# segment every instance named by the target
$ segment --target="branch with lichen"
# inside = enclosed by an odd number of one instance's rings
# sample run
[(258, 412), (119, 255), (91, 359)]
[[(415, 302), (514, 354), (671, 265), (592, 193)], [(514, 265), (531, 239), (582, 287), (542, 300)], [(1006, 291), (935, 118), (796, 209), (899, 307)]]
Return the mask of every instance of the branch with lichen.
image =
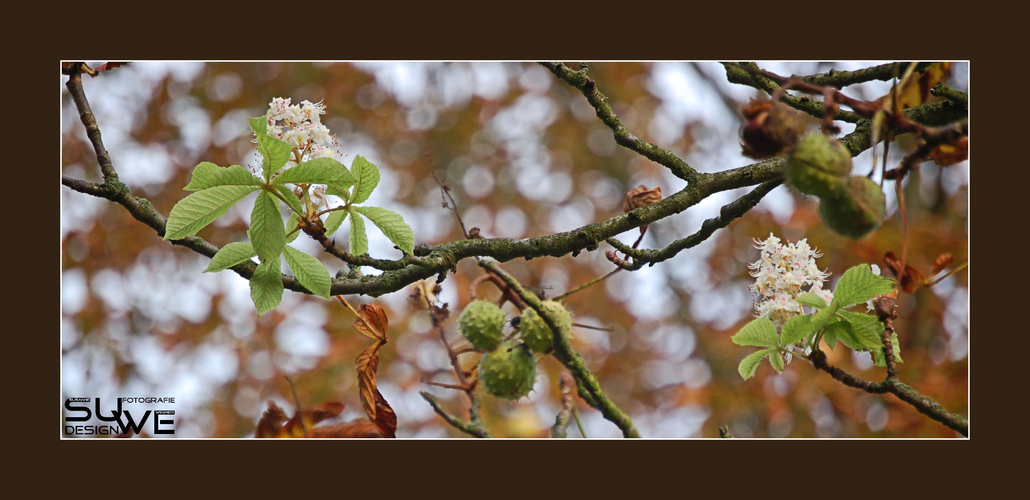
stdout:
[(757, 204), (768, 193), (784, 181), (774, 180), (762, 184), (747, 194), (721, 208), (719, 216), (705, 220), (698, 231), (687, 237), (675, 241), (662, 249), (648, 250), (638, 250), (630, 247), (614, 239), (609, 239), (605, 241), (633, 259), (632, 263), (614, 262), (622, 268), (628, 270), (638, 270), (645, 264), (653, 265), (676, 256), (681, 251), (695, 246), (708, 239), (716, 230), (724, 228), (737, 218), (741, 217)]
[(482, 438), (489, 438), (490, 436), (481, 426), (474, 423), (467, 423), (456, 417), (446, 412), (440, 405), (436, 397), (425, 391), (420, 391), (420, 396), (429, 403), (436, 413), (442, 417), (448, 424), (472, 436)]
[[(825, 73), (803, 76), (792, 76), (791, 78), (801, 80), (814, 85), (840, 89), (847, 86), (872, 81), (889, 81), (898, 76), (902, 69), (909, 66), (911, 62), (893, 62), (852, 71), (840, 71), (831, 69)], [(915, 71), (922, 72), (933, 63), (924, 62), (916, 64)]]
[[(331, 239), (318, 239), (326, 250), (352, 266), (368, 266), (385, 271), (378, 276), (338, 277), (333, 279), (330, 294), (335, 295), (360, 294), (378, 296), (400, 290), (414, 282), (435, 276), (441, 282), (464, 258), (489, 257), (501, 262), (519, 258), (531, 259), (544, 256), (559, 257), (597, 250), (599, 244), (619, 234), (682, 212), (714, 193), (783, 179), (784, 159), (779, 157), (720, 172), (699, 173), (667, 151), (639, 140), (623, 128), (604, 97), (588, 77), (585, 70), (573, 71), (559, 63), (545, 63), (558, 77), (583, 90), (603, 121), (611, 127), (624, 145), (693, 180), (685, 189), (657, 202), (621, 215), (567, 232), (525, 239), (486, 238), (460, 240), (433, 246), (423, 244), (415, 247), (414, 253), (396, 260), (374, 259), (366, 255), (356, 256), (339, 249)], [(146, 199), (129, 194), (129, 188), (118, 180), (117, 172), (103, 144), (100, 132), (83, 90), (80, 75), (72, 74), (67, 85), (106, 180), (102, 185), (64, 176), (61, 183), (78, 192), (105, 198), (123, 205), (133, 217), (154, 229), (158, 235), (164, 235), (166, 220)], [(927, 125), (951, 123), (955, 115), (965, 115), (965, 109), (948, 101), (914, 107), (905, 111), (906, 116)], [(841, 140), (855, 156), (870, 147), (871, 129), (865, 120), (855, 131)], [(220, 248), (196, 236), (171, 242), (212, 258)], [(230, 268), (244, 279), (250, 279), (257, 266), (250, 260)], [(297, 292), (309, 293), (294, 277), (283, 275), (284, 288)]]
[(585, 97), (603, 123), (613, 131), (615, 139), (618, 144), (666, 167), (675, 175), (689, 182), (694, 181), (700, 174), (683, 160), (671, 152), (649, 142), (640, 139), (628, 131), (622, 124), (619, 118), (608, 103), (608, 98), (601, 93), (593, 79), (589, 77), (589, 66), (575, 72), (560, 62), (541, 62), (540, 64), (550, 70), (556, 77), (579, 90)]
[(881, 394), (888, 393), (893, 394), (901, 400), (913, 406), (916, 410), (932, 419), (941, 423), (947, 427), (958, 432), (968, 438), (968, 420), (957, 414), (948, 412), (945, 408), (928, 397), (923, 396), (909, 386), (894, 379), (888, 379), (880, 383), (865, 380), (850, 374), (839, 368), (828, 364), (826, 354), (818, 349), (809, 354), (809, 359), (815, 368), (829, 374), (836, 380), (850, 387), (857, 388), (872, 394)]

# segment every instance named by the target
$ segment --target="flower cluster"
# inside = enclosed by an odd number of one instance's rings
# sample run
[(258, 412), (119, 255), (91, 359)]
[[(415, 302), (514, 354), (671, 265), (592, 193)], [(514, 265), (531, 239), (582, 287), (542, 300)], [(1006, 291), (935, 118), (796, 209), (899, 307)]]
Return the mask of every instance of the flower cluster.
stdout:
[(288, 163), (287, 167), (302, 161), (320, 158), (335, 158), (335, 152), (333, 148), (334, 140), (327, 127), (320, 122), (320, 115), (325, 114), (325, 106), (321, 103), (312, 103), (304, 99), (300, 105), (291, 105), (291, 98), (280, 98), (273, 99), (266, 114), (267, 125), (266, 133), (270, 136), (288, 143), (295, 149), (294, 163)]
[(830, 274), (819, 270), (814, 260), (823, 255), (816, 249), (810, 247), (805, 238), (795, 243), (782, 244), (780, 239), (771, 234), (765, 241), (755, 240), (756, 248), (761, 250), (760, 260), (749, 264), (752, 276), (756, 278), (756, 282), (749, 289), (758, 295), (755, 305), (756, 317), (768, 317), (780, 329), (789, 318), (802, 313), (801, 306), (795, 299), (802, 293), (811, 292), (821, 297), (828, 303), (833, 299), (832, 291), (823, 289), (823, 283)]

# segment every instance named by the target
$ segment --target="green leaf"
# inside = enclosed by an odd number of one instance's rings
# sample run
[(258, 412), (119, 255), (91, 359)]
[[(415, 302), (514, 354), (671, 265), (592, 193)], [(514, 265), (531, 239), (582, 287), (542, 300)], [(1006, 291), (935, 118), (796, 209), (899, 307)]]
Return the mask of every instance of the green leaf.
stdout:
[(817, 332), (825, 327), (835, 316), (836, 311), (839, 309), (835, 298), (827, 308), (820, 310), (813, 315), (810, 326), (813, 331)]
[[(357, 212), (350, 212), (350, 218), (351, 224), (349, 246), (350, 253), (357, 255), (363, 255), (368, 253), (368, 242), (367, 235), (363, 218)], [(349, 207), (352, 210), (357, 207)]]
[(399, 249), (406, 254), (412, 254), (414, 245), (414, 236), (413, 231), (400, 215), (392, 211), (383, 208), (375, 207), (351, 207), (351, 209), (363, 215), (376, 225)]
[(359, 155), (357, 155), (351, 165), (351, 172), (357, 180), (350, 203), (355, 204), (359, 204), (367, 200), (374, 189), (380, 181), (380, 175), (379, 168)]
[(875, 317), (870, 315), (847, 311), (840, 311), (840, 315), (849, 323), (851, 332), (853, 333), (854, 337), (864, 349), (871, 349), (882, 348), (882, 334), (884, 330), (883, 324)]
[(785, 324), (781, 332), (779, 346), (786, 346), (792, 345), (808, 336), (812, 331), (811, 325), (812, 315), (799, 315), (790, 318)]
[(740, 363), (738, 367), (738, 371), (742, 377), (746, 380), (752, 377), (756, 371), (762, 359), (771, 354), (776, 352), (776, 349), (765, 349), (751, 354), (744, 358)]
[(331, 280), (326, 269), (322, 263), (316, 258), (289, 246), (285, 246), (284, 256), (288, 265), (300, 284), (316, 295), (328, 299), (331, 286)]
[(731, 337), (731, 341), (738, 345), (745, 346), (774, 347), (778, 346), (778, 337), (775, 326), (770, 319), (762, 317), (754, 320), (745, 325), (738, 333)]
[(297, 165), (284, 171), (273, 178), (272, 182), (279, 184), (323, 184), (337, 186), (349, 186), (356, 180), (349, 170), (343, 164), (332, 158), (318, 158)]
[(349, 187), (345, 186), (341, 186), (327, 185), (326, 194), (329, 195), (337, 196), (343, 199), (345, 204), (349, 203), (350, 193)]
[(283, 185), (275, 185), (276, 190), (281, 194), (286, 201), (287, 205), (290, 207), (292, 212), (297, 213), (305, 213), (305, 211), (300, 200), (293, 190)]
[(268, 261), (278, 261), (285, 245), (285, 237), (286, 233), (282, 217), (279, 211), (279, 200), (268, 192), (263, 190), (258, 196), (251, 217), (250, 235), (256, 252), (262, 264)]
[(865, 302), (877, 296), (891, 292), (894, 288), (894, 281), (884, 277), (873, 274), (868, 264), (860, 264), (846, 271), (841, 277), (836, 286), (834, 293), (834, 301), (842, 308)]
[[(885, 355), (882, 346), (879, 348), (871, 351), (873, 356), (875, 365), (879, 367), (885, 367), (886, 365)], [(897, 333), (893, 333), (891, 339), (894, 354), (896, 363), (900, 363), (903, 362), (900, 356), (900, 346), (898, 340)]]
[(326, 235), (329, 236), (336, 232), (346, 218), (348, 213), (346, 210), (337, 210), (330, 212), (324, 224), (326, 231)]
[(824, 309), (830, 307), (821, 296), (808, 292), (798, 296), (796, 300), (799, 304), (817, 309)]
[(209, 162), (202, 162), (195, 167), (190, 183), (183, 190), (195, 191), (223, 185), (259, 185), (263, 182), (258, 178), (252, 175), (250, 171), (238, 165), (233, 165), (226, 168), (220, 167), (213, 163)]
[[(834, 346), (838, 340), (848, 347), (854, 350), (859, 351), (863, 350), (861, 341), (856, 336), (850, 325), (847, 321), (834, 321), (826, 326), (823, 331), (824, 333), (824, 339), (828, 339), (832, 338), (834, 341)], [(829, 344), (829, 340), (826, 342)]]
[(282, 280), (280, 260), (276, 259), (260, 263), (250, 280), (251, 296), (259, 315), (274, 309), (281, 303), (284, 288)]
[(295, 212), (291, 212), (287, 220), (285, 228), (287, 233), (286, 243), (290, 243), (296, 239), (302, 231), (298, 227), (300, 218)]
[(166, 224), (164, 240), (177, 240), (193, 235), (222, 215), (234, 204), (259, 187), (255, 185), (230, 185), (212, 187), (191, 194), (177, 203), (172, 209)]
[(769, 356), (769, 359), (772, 366), (777, 372), (781, 372), (785, 369), (785, 364), (783, 356), (780, 352), (774, 350)]
[(834, 349), (837, 343), (837, 335), (835, 329), (826, 328), (823, 335), (822, 339), (823, 339), (831, 351)]
[(233, 242), (227, 244), (220, 249), (212, 259), (208, 267), (204, 272), (216, 272), (227, 269), (250, 259), (257, 255), (254, 250), (251, 242)]
[(263, 168), (264, 176), (266, 180), (271, 178), (271, 174), (283, 166), (289, 161), (292, 150), (292, 146), (288, 143), (267, 135), (267, 125), (265, 116), (249, 118), (250, 124), (252, 129), (255, 133), (258, 145), (258, 150), (263, 158)]

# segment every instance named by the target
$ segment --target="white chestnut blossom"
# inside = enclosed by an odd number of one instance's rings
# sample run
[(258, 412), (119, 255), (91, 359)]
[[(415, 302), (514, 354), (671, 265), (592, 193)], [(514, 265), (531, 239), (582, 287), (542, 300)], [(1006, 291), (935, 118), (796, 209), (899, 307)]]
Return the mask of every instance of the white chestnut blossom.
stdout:
[(755, 240), (755, 247), (761, 250), (760, 260), (749, 264), (751, 275), (757, 280), (749, 289), (756, 294), (755, 317), (768, 317), (780, 330), (789, 318), (803, 313), (802, 306), (795, 300), (800, 294), (810, 292), (819, 296), (829, 303), (833, 297), (832, 292), (823, 288), (823, 284), (830, 274), (819, 270), (814, 260), (822, 255), (818, 250), (809, 246), (806, 238), (794, 243), (782, 244), (780, 239), (771, 234), (765, 241)]
[(321, 102), (315, 103), (305, 100), (299, 105), (291, 104), (291, 99), (278, 97), (273, 99), (266, 114), (266, 133), (270, 136), (288, 143), (292, 146), (294, 152), (285, 169), (302, 162), (318, 158), (335, 158), (335, 139), (327, 127), (320, 122), (320, 115), (325, 114), (325, 106)]

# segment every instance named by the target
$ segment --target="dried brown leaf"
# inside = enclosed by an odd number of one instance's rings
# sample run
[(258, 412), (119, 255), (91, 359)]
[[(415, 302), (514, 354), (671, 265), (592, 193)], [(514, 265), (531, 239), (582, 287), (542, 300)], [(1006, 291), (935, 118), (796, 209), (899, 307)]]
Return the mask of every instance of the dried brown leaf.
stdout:
[(939, 255), (936, 259), (934, 264), (931, 270), (931, 277), (937, 274), (949, 266), (950, 266), (953, 261), (953, 257), (951, 253), (945, 253)]
[(661, 200), (662, 198), (661, 188), (657, 187), (652, 189), (647, 188), (642, 185), (626, 193), (624, 198), (622, 207), (624, 212), (629, 212), (637, 208), (651, 204)]
[(107, 71), (126, 65), (131, 64), (128, 62), (110, 62), (99, 65), (95, 70), (96, 73), (99, 73)]
[(388, 318), (382, 307), (373, 303), (367, 303), (360, 306), (357, 311), (360, 317), (354, 320), (354, 327), (361, 333), (373, 339), (384, 341), (387, 339), (388, 322)]
[(358, 378), (359, 397), (366, 412), (370, 420), (374, 421), (376, 417), (376, 394), (377, 392), (376, 373), (379, 361), (378, 351), (382, 345), (382, 341), (377, 343), (364, 350), (356, 359), (356, 366)]
[[(304, 431), (306, 427), (309, 431), (308, 435), (314, 437), (313, 430), (314, 425), (324, 420), (340, 415), (344, 408), (344, 404), (337, 402), (325, 403), (314, 408), (305, 410), (288, 419), (286, 413), (272, 401), (269, 400), (267, 409), (258, 423), (255, 433), (256, 438), (297, 438), (304, 437)], [(300, 425), (303, 418), (304, 426)]]
[(384, 437), (376, 427), (374, 423), (368, 420), (363, 419), (346, 423), (317, 427), (311, 430), (310, 434), (312, 438), (380, 438)]
[[(930, 89), (949, 76), (952, 62), (941, 62), (930, 65), (921, 73), (915, 73), (891, 92), (875, 101), (894, 114), (905, 109), (926, 103), (931, 96)], [(897, 97), (895, 105), (894, 103), (893, 96)]]
[(435, 287), (440, 286), (427, 280), (422, 280), (415, 283), (412, 287), (412, 292), (408, 298), (410, 304), (417, 310), (427, 310), (431, 305), (437, 301), (434, 291)]
[(396, 414), (385, 399), (377, 389), (376, 373), (379, 362), (378, 352), (384, 342), (380, 341), (368, 348), (360, 354), (356, 360), (356, 366), (358, 377), (359, 396), (363, 407), (369, 419), (384, 437), (394, 437), (397, 425)]
[[(311, 409), (306, 409), (300, 414), (295, 414), (286, 424), (283, 428), (283, 437), (304, 437), (304, 429), (311, 431), (315, 424), (324, 420), (340, 415), (344, 408), (344, 404), (337, 402), (331, 402), (323, 404)], [(302, 418), (304, 425), (300, 424)]]
[(964, 136), (951, 143), (941, 144), (937, 146), (930, 152), (929, 157), (939, 166), (950, 166), (968, 159), (968, 136)]
[(385, 437), (392, 438), (396, 438), (397, 419), (396, 415), (388, 403), (378, 390), (375, 391), (376, 403), (376, 417), (374, 420), (374, 424), (377, 430)]
[(899, 280), (901, 289), (908, 293), (913, 293), (919, 288), (926, 284), (926, 280), (923, 274), (919, 271), (906, 263), (904, 273), (901, 272), (901, 262), (893, 252), (887, 252), (884, 256), (884, 261), (886, 265)]
[(258, 423), (255, 433), (255, 437), (260, 438), (271, 438), (280, 437), (283, 424), (289, 419), (284, 411), (272, 401), (268, 401), (268, 408), (264, 413)]

